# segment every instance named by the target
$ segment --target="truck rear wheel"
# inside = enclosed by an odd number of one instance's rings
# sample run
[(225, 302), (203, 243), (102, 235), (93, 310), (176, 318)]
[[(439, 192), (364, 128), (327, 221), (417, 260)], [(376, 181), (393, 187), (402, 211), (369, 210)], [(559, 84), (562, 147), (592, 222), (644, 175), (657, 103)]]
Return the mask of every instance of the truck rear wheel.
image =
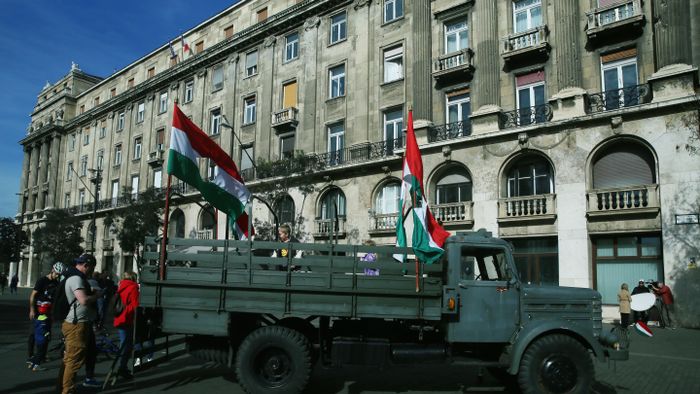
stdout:
[(577, 341), (569, 336), (556, 334), (543, 337), (531, 344), (523, 356), (519, 369), (518, 382), (523, 393), (589, 393), (594, 375), (593, 364), (586, 348)]
[(298, 393), (302, 391), (308, 382), (311, 370), (310, 346), (307, 338), (299, 332), (289, 328), (280, 326), (267, 326), (255, 330), (244, 339), (238, 351), (236, 358), (236, 371), (239, 382), (246, 392), (253, 394), (291, 393)]

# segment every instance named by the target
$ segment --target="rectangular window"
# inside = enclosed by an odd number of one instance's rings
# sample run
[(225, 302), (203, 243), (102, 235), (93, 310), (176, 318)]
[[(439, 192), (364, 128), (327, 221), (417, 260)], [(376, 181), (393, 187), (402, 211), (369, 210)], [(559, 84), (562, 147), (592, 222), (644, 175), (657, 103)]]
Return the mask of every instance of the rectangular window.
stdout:
[(135, 175), (131, 177), (131, 191), (132, 199), (136, 200), (138, 196), (139, 188), (139, 175)]
[(117, 118), (117, 131), (120, 131), (124, 129), (125, 123), (125, 113), (124, 111), (120, 111)]
[(558, 257), (558, 243), (556, 238), (526, 238), (509, 240), (513, 245), (513, 257), (521, 280), (527, 284), (557, 286), (559, 282)]
[(295, 134), (290, 134), (285, 136), (280, 136), (280, 159), (290, 158), (294, 156)]
[(331, 165), (337, 165), (343, 162), (344, 134), (344, 126), (343, 122), (338, 122), (327, 127), (328, 135), (328, 155), (329, 153), (328, 164)]
[(140, 159), (142, 154), (142, 137), (138, 137), (134, 139), (133, 159)]
[(541, 0), (520, 0), (513, 3), (514, 32), (519, 33), (542, 25)]
[(639, 104), (639, 98), (635, 87), (638, 83), (636, 50), (631, 52), (629, 50), (603, 56), (601, 61), (602, 84), (604, 93), (605, 105), (606, 110), (616, 109)]
[(446, 106), (447, 110), (446, 117), (447, 123), (452, 125), (461, 122), (465, 123), (469, 120), (469, 116), (471, 111), (470, 96), (469, 90), (465, 90), (467, 89), (449, 93), (446, 96)]
[(246, 77), (249, 77), (257, 74), (257, 50), (256, 50), (246, 54)]
[(114, 150), (114, 165), (117, 166), (121, 164), (122, 160), (122, 145), (120, 144), (116, 144)]
[(106, 129), (106, 124), (107, 124), (106, 120), (101, 120), (100, 123), (99, 134), (99, 138), (101, 139), (105, 137), (106, 137), (107, 127)]
[(194, 80), (190, 80), (186, 82), (185, 87), (184, 99), (184, 103), (188, 103), (192, 101), (193, 100), (194, 90)]
[(204, 42), (202, 41), (200, 41), (195, 44), (195, 53), (198, 54), (202, 52), (203, 52), (204, 48)]
[(209, 159), (207, 159), (207, 179), (211, 181), (215, 179), (216, 173), (216, 164), (213, 160)]
[(162, 187), (162, 170), (163, 169), (159, 168), (154, 170), (153, 179), (153, 187), (157, 189), (161, 189)]
[(99, 150), (97, 153), (96, 157), (96, 161), (95, 165), (98, 170), (102, 170), (103, 169), (104, 159), (104, 150)]
[(164, 141), (165, 129), (161, 128), (161, 129), (156, 130), (156, 150), (161, 152), (164, 151)]
[(72, 180), (74, 170), (73, 167), (73, 161), (69, 161), (67, 165), (66, 181), (67, 180), (69, 181)]
[(252, 96), (244, 99), (244, 119), (243, 124), (251, 124), (256, 122), (256, 97)]
[(396, 47), (390, 48), (384, 51), (384, 82), (389, 82), (398, 80), (403, 78), (403, 46), (397, 46)]
[(344, 64), (334, 67), (329, 70), (329, 98), (333, 98), (343, 96), (345, 95), (345, 65)]
[(456, 21), (445, 24), (445, 54), (459, 51), (468, 47), (467, 41), (468, 39), (468, 27), (466, 21)]
[(160, 93), (159, 98), (159, 113), (161, 114), (166, 112), (167, 111), (168, 101), (168, 91), (164, 91)]
[(346, 19), (346, 13), (342, 12), (331, 17), (330, 38), (330, 45), (346, 39), (346, 30), (347, 26)]
[(69, 138), (68, 145), (68, 150), (70, 151), (74, 151), (76, 144), (76, 142), (77, 138), (75, 134), (71, 134)]
[(147, 70), (147, 78), (151, 78), (154, 77), (155, 73), (155, 67), (152, 67)]
[(290, 61), (297, 58), (299, 54), (299, 33), (293, 33), (285, 36), (285, 61)]
[(518, 125), (526, 125), (534, 123), (540, 123), (546, 120), (544, 111), (538, 111), (539, 107), (545, 104), (545, 89), (544, 72), (541, 70), (529, 74), (517, 76), (516, 79), (517, 93)]
[(383, 113), (384, 134), (384, 138), (386, 150), (386, 154), (393, 154), (394, 149), (402, 147), (403, 115), (403, 109), (401, 108), (391, 109)]
[(110, 98), (112, 98), (116, 96), (116, 87), (112, 88), (111, 87), (110, 94)]
[(268, 16), (267, 9), (267, 7), (264, 8), (260, 10), (256, 13), (257, 16), (257, 22), (262, 22), (266, 20)]
[(85, 201), (85, 191), (86, 190), (83, 189), (79, 190), (79, 200), (78, 202), (79, 210), (82, 211), (84, 207)]
[(224, 69), (222, 63), (213, 67), (212, 72), (212, 91), (216, 91), (222, 89), (224, 85)]
[(213, 135), (217, 135), (220, 133), (221, 119), (221, 112), (220, 108), (216, 108), (218, 109), (213, 109), (210, 113), (210, 134)]
[(90, 142), (90, 130), (91, 129), (87, 128), (83, 130), (83, 145), (88, 145)]
[(133, 88), (134, 86), (134, 78), (132, 77), (133, 78), (129, 78), (127, 82), (127, 88)]
[(297, 108), (297, 82), (295, 81), (283, 84), (283, 108)]
[(83, 155), (80, 160), (80, 165), (79, 172), (80, 176), (86, 176), (87, 174), (88, 163), (88, 159), (87, 155)]
[(93, 107), (97, 107), (100, 103), (100, 97), (95, 97), (93, 101)]
[(403, 16), (403, 0), (384, 0), (384, 23), (390, 22), (399, 18)]
[(66, 193), (64, 197), (64, 208), (70, 208), (71, 201), (70, 194), (71, 193)]
[(116, 206), (119, 197), (120, 191), (119, 180), (113, 180), (112, 182), (111, 197), (112, 206)]
[(241, 157), (240, 161), (241, 175), (245, 181), (254, 179), (254, 167), (253, 163), (254, 157), (254, 148), (251, 144), (250, 146), (245, 146), (241, 148)]
[(81, 105), (79, 111), (80, 114), (83, 114), (85, 110), (85, 105)]
[(224, 30), (224, 34), (226, 39), (228, 39), (232, 37), (233, 35), (233, 25), (229, 25), (231, 26), (227, 26)]
[(141, 123), (144, 121), (145, 115), (145, 101), (140, 101), (137, 106), (136, 123)]

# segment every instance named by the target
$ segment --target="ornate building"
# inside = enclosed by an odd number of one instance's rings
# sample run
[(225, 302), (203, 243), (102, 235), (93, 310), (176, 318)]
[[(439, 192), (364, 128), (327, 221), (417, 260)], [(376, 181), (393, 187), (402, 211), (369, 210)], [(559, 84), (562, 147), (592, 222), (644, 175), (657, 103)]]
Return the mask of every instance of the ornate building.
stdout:
[[(607, 304), (614, 304), (618, 285), (641, 278), (673, 278), (674, 271), (697, 254), (700, 171), (698, 156), (698, 72), (700, 44), (686, 38), (700, 36), (699, 3), (686, 1), (594, 0), (431, 0), (252, 0), (239, 2), (173, 40), (174, 57), (167, 43), (105, 79), (86, 74), (74, 65), (68, 75), (40, 92), (26, 139), (21, 140), (25, 154), (18, 219), (30, 235), (42, 222), (44, 209), (70, 209), (85, 220), (86, 248), (91, 248), (93, 234), (88, 228), (97, 199), (96, 253), (101, 269), (119, 273), (132, 263), (131, 255), (120, 250), (103, 218), (122, 204), (119, 196), (124, 185), (136, 193), (166, 184), (163, 169), (174, 102), (234, 158), (252, 191), (283, 181), (314, 186), (312, 191), (294, 186), (272, 203), (282, 221), (295, 222), (296, 230), (308, 242), (359, 242), (370, 238), (381, 244), (393, 244), (407, 110), (412, 107), (426, 175), (425, 183), (432, 210), (450, 232), (484, 228), (512, 241), (521, 278), (528, 282), (597, 288)], [(191, 238), (224, 237), (225, 218), (189, 201), (198, 193), (178, 184), (177, 189), (190, 200), (176, 199), (170, 214), (170, 235)], [(34, 282), (41, 266), (30, 244), (19, 266), (24, 284)], [(101, 169), (100, 194), (93, 198), (89, 187), (90, 169)], [(259, 161), (283, 163), (284, 174), (252, 164)], [(253, 217), (270, 222), (270, 213), (257, 203)], [(200, 163), (203, 177), (212, 174), (208, 162)], [(331, 222), (338, 214), (338, 230)]]

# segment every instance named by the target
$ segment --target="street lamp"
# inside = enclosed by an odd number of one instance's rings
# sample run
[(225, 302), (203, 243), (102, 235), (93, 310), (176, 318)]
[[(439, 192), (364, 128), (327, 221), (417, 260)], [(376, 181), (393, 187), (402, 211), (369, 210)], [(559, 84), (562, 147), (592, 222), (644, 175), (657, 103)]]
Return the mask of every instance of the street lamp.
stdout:
[(95, 175), (89, 181), (95, 184), (95, 192), (93, 196), (94, 201), (93, 204), (93, 212), (90, 230), (92, 235), (91, 244), (91, 249), (93, 254), (95, 253), (96, 231), (96, 218), (98, 203), (99, 193), (100, 191), (102, 176), (101, 177), (102, 169), (98, 167), (97, 169), (88, 169), (89, 172)]

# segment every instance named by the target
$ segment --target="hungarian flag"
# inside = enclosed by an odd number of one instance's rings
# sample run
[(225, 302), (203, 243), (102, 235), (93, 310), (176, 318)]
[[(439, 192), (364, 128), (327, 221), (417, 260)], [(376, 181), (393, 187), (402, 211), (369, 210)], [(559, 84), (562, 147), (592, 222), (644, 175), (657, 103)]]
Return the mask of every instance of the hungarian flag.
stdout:
[(172, 45), (172, 42), (169, 42), (169, 45), (170, 57), (173, 58), (177, 57), (176, 53)]
[[(439, 225), (430, 211), (427, 200), (424, 194), (423, 179), (423, 169), (422, 160), (414, 132), (412, 110), (409, 110), (405, 154), (403, 165), (399, 218), (397, 224), (397, 247), (407, 247), (404, 221), (408, 214), (408, 210), (412, 211), (413, 224), (412, 247), (418, 261), (426, 263), (433, 263), (440, 259), (444, 251), (442, 248), (446, 239), (450, 234)], [(398, 259), (403, 261), (403, 255), (394, 255)]]
[(186, 53), (190, 53), (190, 48), (188, 44), (185, 40), (184, 37), (184, 35), (181, 35), (181, 44), (183, 52), (183, 56), (185, 52)]
[(651, 337), (654, 335), (653, 334), (651, 330), (645, 323), (641, 321), (637, 321), (634, 326), (637, 333), (638, 333), (643, 336)]
[[(236, 223), (235, 227), (239, 239), (247, 238), (248, 219), (244, 209), (250, 198), (250, 192), (246, 187), (232, 159), (198, 127), (175, 105), (168, 160), (167, 172), (175, 176), (200, 191), (204, 199), (217, 209), (227, 214), (232, 222)], [(208, 158), (216, 164), (214, 180), (210, 181), (202, 179), (198, 163), (198, 158)]]

